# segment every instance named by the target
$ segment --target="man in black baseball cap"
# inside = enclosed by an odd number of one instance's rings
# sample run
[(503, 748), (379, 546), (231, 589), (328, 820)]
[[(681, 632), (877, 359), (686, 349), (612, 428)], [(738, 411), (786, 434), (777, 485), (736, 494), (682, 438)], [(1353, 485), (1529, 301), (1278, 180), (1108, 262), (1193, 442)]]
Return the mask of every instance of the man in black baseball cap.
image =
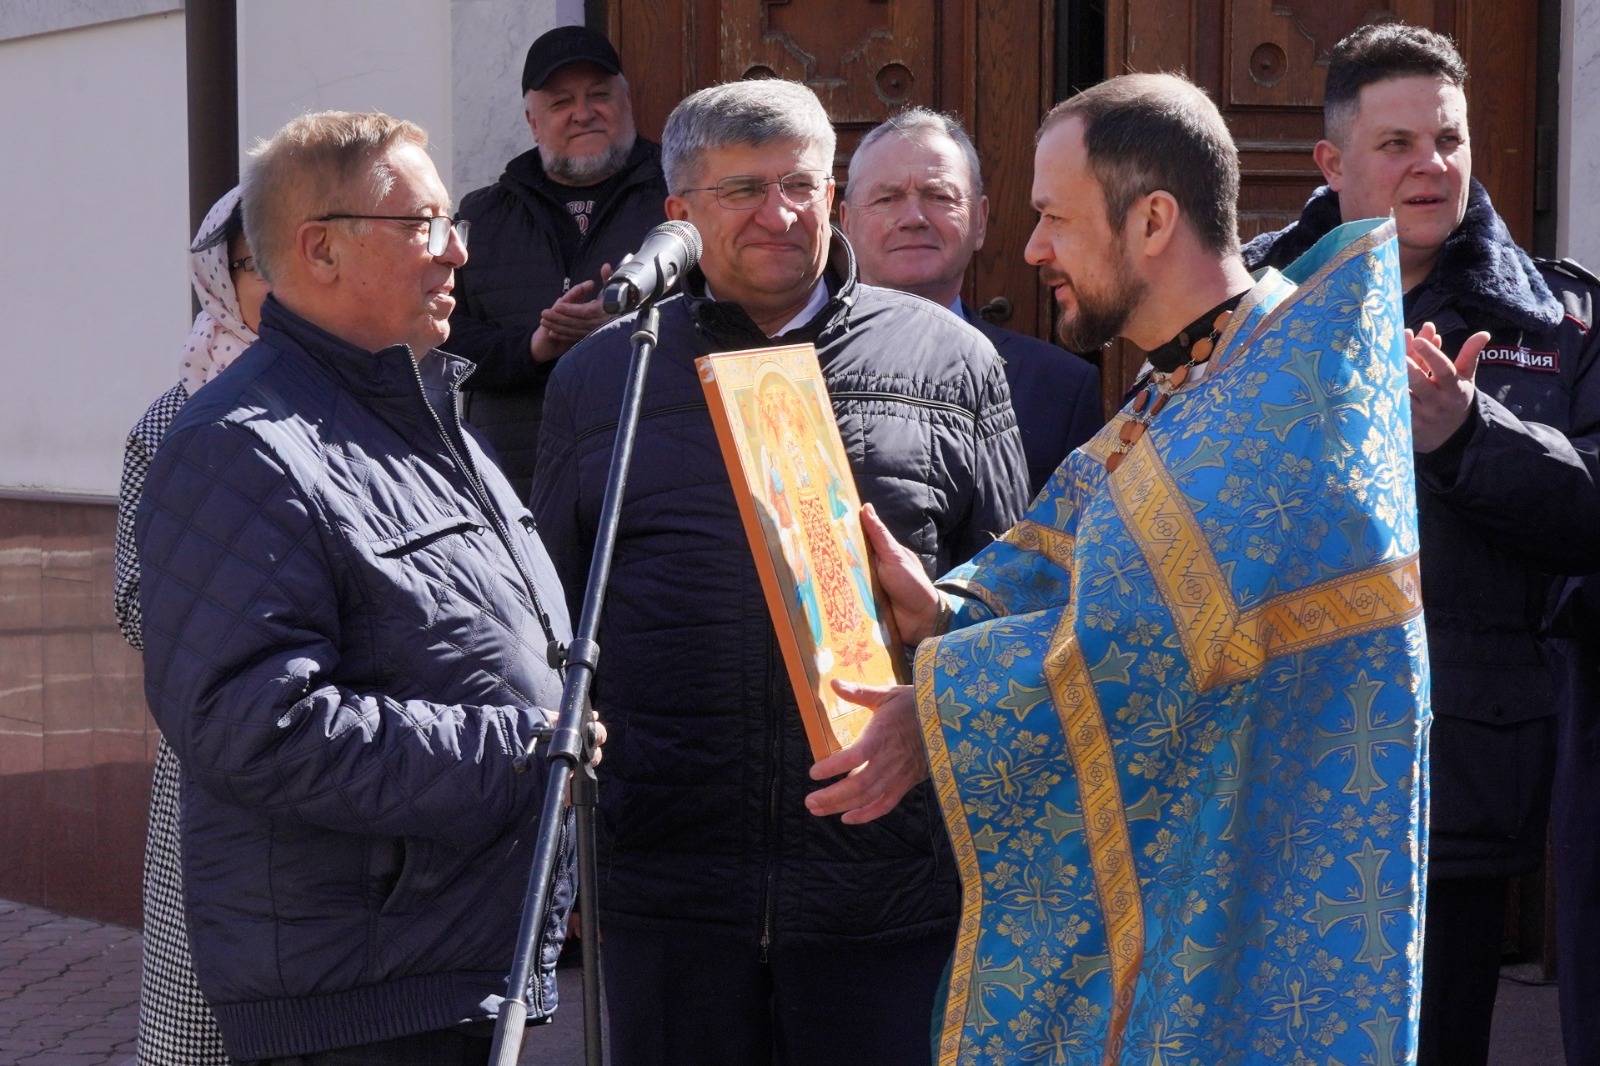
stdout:
[(545, 33), (530, 46), (525, 62), (522, 81), (523, 92), (543, 88), (546, 82), (559, 68), (574, 62), (585, 62), (601, 68), (606, 73), (618, 76), (622, 73), (619, 57), (610, 42), (602, 35), (584, 26), (563, 26)]
[(464, 411), (497, 449), (503, 472), (525, 499), (530, 491), (545, 382), (556, 358), (607, 319), (598, 299), (604, 279), (664, 219), (665, 188), (658, 145), (636, 137), (628, 86), (616, 50), (604, 36), (583, 26), (564, 26), (541, 35), (529, 48), (522, 75), (524, 114), (536, 146), (513, 159), (497, 182), (463, 197), (459, 216), (473, 223), (473, 253), (467, 266), (457, 271), (450, 350), (477, 363)]

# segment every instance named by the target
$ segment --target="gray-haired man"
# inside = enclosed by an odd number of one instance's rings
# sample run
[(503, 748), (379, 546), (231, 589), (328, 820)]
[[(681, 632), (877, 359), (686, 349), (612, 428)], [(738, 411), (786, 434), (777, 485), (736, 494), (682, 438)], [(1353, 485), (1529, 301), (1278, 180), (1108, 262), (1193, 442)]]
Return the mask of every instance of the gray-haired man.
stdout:
[(919, 295), (947, 307), (980, 330), (1002, 357), (1027, 460), (1030, 493), (1037, 493), (1066, 455), (1100, 429), (1104, 422), (1099, 395), (1099, 374), (1093, 365), (1050, 343), (987, 323), (959, 297), (962, 283), (974, 254), (985, 245), (989, 207), (976, 150), (957, 118), (924, 108), (911, 108), (886, 120), (863, 137), (850, 162), (846, 196), (839, 208), (841, 228), (857, 253), (862, 280)]
[[(563, 682), (542, 651), (571, 632), (553, 569), (511, 488), (454, 410), (467, 362), (436, 349), (448, 339), (454, 272), (466, 261), (465, 236), (418, 126), (380, 114), (326, 112), (296, 117), (258, 150), (244, 184), (244, 226), (259, 269), (271, 283), (257, 341), (176, 416), (152, 461), (137, 519), (148, 706), (183, 767), (181, 832), (186, 913), (197, 977), (232, 1061), (277, 1066), (466, 1066), (487, 1061), (534, 845), (544, 771), (516, 774), (513, 761), (558, 706)], [(540, 942), (540, 973), (529, 1002), (535, 1020), (553, 1011), (554, 967), (571, 898), (571, 867), (563, 864)]]
[[(814, 342), (860, 492), (932, 574), (966, 558), (1013, 523), (1025, 501), (1024, 463), (1001, 363), (983, 335), (928, 301), (858, 283), (851, 249), (828, 227), (835, 135), (819, 102), (804, 86), (769, 79), (702, 89), (673, 110), (662, 138), (668, 216), (692, 222), (704, 238), (704, 255), (678, 295), (660, 304), (661, 324), (619, 536), (594, 698), (613, 734), (602, 785), (603, 913), (613, 1048), (617, 1063), (926, 1062), (935, 990), (952, 948), (959, 903), (955, 872), (933, 796), (925, 784), (891, 815), (866, 827), (811, 816), (804, 806), (811, 757), (692, 360), (708, 352)], [(574, 591), (582, 587), (613, 439), (633, 322), (624, 318), (585, 339), (551, 375), (533, 503), (542, 535)]]

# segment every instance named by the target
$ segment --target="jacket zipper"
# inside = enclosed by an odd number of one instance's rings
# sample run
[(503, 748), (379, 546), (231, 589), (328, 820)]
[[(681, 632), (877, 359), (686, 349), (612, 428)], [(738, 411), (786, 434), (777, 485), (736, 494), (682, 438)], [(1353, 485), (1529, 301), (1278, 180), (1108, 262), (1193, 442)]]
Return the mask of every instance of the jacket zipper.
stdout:
[(907, 396), (902, 394), (867, 391), (854, 391), (834, 392), (830, 390), (829, 399), (835, 402), (846, 400), (858, 401), (879, 400), (900, 403), (931, 409), (949, 411), (976, 420), (977, 412), (972, 409), (948, 402)]
[[(613, 215), (620, 211), (622, 202), (635, 186), (643, 184), (649, 180), (648, 168), (641, 168), (636, 165), (630, 169), (627, 179), (613, 193), (597, 216), (592, 219), (586, 232), (581, 233), (576, 260), (580, 261), (587, 252), (591, 236), (598, 237)], [(620, 267), (621, 263), (612, 263), (613, 270)]]
[[(530, 600), (548, 641), (553, 643), (556, 639), (551, 622), (539, 598), (535, 582), (499, 511), (469, 458), (461, 454), (428, 397), (417, 360), (411, 359), (413, 375), (419, 389), (419, 395), (448, 452), (462, 471), (481, 508), (509, 553), (529, 594)], [(541, 975), (536, 971), (532, 976), (535, 1010), (548, 1014)], [(558, 841), (556, 869), (564, 869), (571, 835), (563, 828)], [(460, 391), (453, 382), (449, 386), (450, 406), (457, 433), (461, 432), (457, 401)], [(542, 955), (547, 939), (547, 930), (542, 926), (537, 935), (535, 950)]]
[(762, 900), (762, 926), (759, 943), (761, 964), (768, 963), (773, 926), (777, 869), (776, 844), (778, 829), (778, 810), (782, 768), (782, 702), (773, 669), (773, 642), (768, 640), (766, 665), (768, 718), (771, 739), (769, 758), (769, 786), (767, 820), (767, 855)]
[[(648, 168), (634, 166), (629, 173), (628, 179), (617, 188), (598, 216), (593, 218), (587, 232), (580, 233), (580, 240), (572, 263), (568, 265), (569, 269), (583, 265), (585, 256), (589, 250), (591, 236), (598, 236), (613, 214), (621, 210), (620, 204), (634, 187), (649, 182)], [(547, 213), (570, 219), (570, 214), (565, 209), (565, 205), (543, 188), (521, 183), (542, 201)], [(546, 230), (552, 237), (550, 243), (555, 246), (555, 260), (561, 261), (559, 242), (553, 239), (553, 229), (547, 225)], [(563, 279), (562, 294), (571, 288), (571, 280), (569, 275)], [(511, 195), (528, 206), (521, 196)], [(614, 262), (613, 269), (622, 264)], [(584, 271), (575, 271), (581, 275)]]
[[(556, 640), (552, 625), (539, 597), (532, 575), (503, 520), (499, 510), (477, 473), (475, 466), (458, 451), (443, 422), (429, 401), (417, 361), (412, 359), (411, 364), (421, 399), (450, 456), (462, 471), (479, 505), (509, 553), (530, 597), (531, 604), (544, 630), (547, 641)], [(451, 399), (451, 411), (455, 412), (455, 401), (458, 390), (453, 382), (449, 387)], [(456, 430), (460, 431), (458, 415)]]

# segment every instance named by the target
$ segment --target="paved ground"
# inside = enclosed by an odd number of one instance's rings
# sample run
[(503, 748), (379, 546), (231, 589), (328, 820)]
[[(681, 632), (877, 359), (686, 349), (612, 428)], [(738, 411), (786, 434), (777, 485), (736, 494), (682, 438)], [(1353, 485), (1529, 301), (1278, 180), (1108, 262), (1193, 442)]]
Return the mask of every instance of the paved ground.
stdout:
[[(142, 939), (137, 932), (122, 927), (59, 915), (36, 907), (0, 900), (0, 1066), (133, 1066)], [(520, 1062), (548, 1066), (579, 1066), (582, 1062), (581, 973), (575, 969), (557, 972), (563, 1006), (555, 1023), (527, 1030)]]
[[(59, 915), (34, 907), (0, 900), (0, 1066), (131, 1066), (136, 1026), (141, 939), (133, 930)], [(1496, 1012), (1491, 1066), (1562, 1066), (1555, 987), (1536, 983), (1527, 968), (1509, 968), (1503, 973)], [(528, 1031), (521, 1062), (554, 1066), (578, 1066), (582, 1060), (580, 976), (578, 970), (562, 970), (559, 976), (564, 1007), (555, 1024)]]
[(0, 1062), (12, 1066), (95, 1066), (120, 1062), (133, 1054), (136, 1025), (141, 937), (132, 930), (67, 917), (20, 904), (0, 901)]

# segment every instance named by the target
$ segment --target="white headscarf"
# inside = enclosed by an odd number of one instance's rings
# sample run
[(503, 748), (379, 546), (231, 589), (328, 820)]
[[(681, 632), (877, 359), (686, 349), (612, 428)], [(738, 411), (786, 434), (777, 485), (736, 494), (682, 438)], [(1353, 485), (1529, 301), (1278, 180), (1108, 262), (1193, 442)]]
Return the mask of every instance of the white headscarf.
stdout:
[[(229, 270), (228, 242), (224, 240), (202, 251), (190, 253), (191, 283), (202, 307), (182, 350), (180, 376), (188, 394), (192, 396), (232, 362), (240, 353), (257, 339), (257, 335), (243, 321), (239, 300)], [(240, 200), (241, 190), (236, 185), (214, 205), (200, 226), (196, 239), (197, 245), (222, 228)]]

